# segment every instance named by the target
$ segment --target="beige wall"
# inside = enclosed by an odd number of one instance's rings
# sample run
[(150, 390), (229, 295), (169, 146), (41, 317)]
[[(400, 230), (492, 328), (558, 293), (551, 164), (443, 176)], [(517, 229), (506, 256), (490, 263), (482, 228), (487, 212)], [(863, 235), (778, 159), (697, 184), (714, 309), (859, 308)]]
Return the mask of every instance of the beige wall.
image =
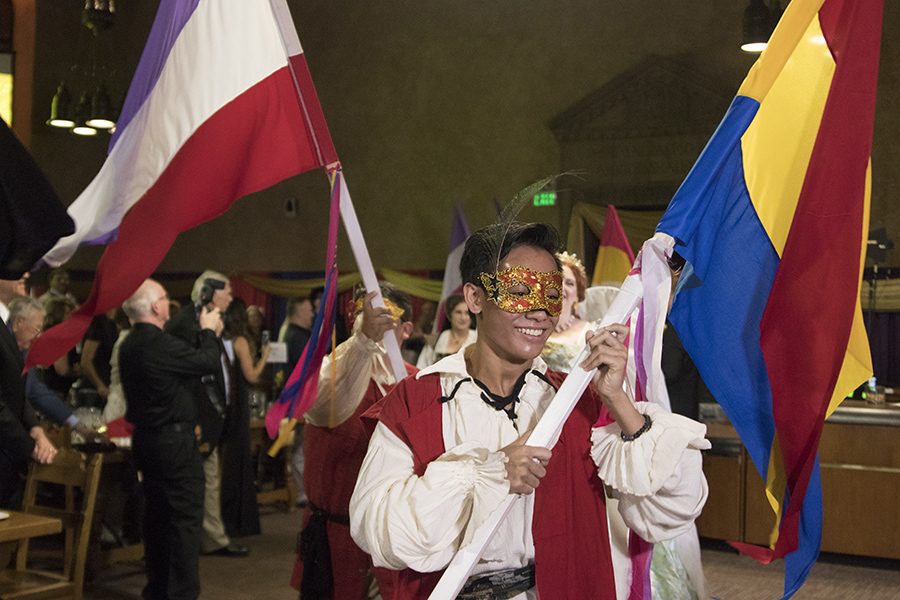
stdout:
[[(494, 219), (494, 198), (504, 200), (530, 181), (560, 169), (561, 151), (547, 122), (649, 55), (669, 56), (719, 83), (725, 96), (733, 95), (754, 59), (737, 50), (744, 2), (649, 0), (626, 2), (570, 0), (429, 0), (420, 2), (306, 1), (289, 1), (375, 265), (393, 268), (443, 268), (449, 236), (448, 218), (455, 202), (462, 202), (473, 228)], [(322, 270), (328, 189), (322, 173), (308, 173), (238, 203), (228, 215), (184, 235), (161, 266), (166, 271), (197, 271), (208, 266), (223, 270)], [(54, 89), (73, 57), (89, 48), (87, 32), (80, 33), (77, 1), (39, 0), (32, 149), (67, 202), (73, 200), (102, 164), (107, 139), (81, 140), (43, 126)], [(900, 188), (900, 40), (900, 3), (887, 1), (874, 156), (873, 227), (886, 226), (893, 236), (900, 234), (900, 212), (895, 207)], [(117, 70), (112, 76), (122, 94), (138, 60), (157, 3), (148, 0), (120, 2), (116, 25), (102, 39)], [(561, 209), (530, 209), (522, 217), (560, 224)], [(72, 266), (90, 269), (99, 254), (94, 250), (78, 253)], [(299, 217), (286, 220), (281, 209), (284, 199), (299, 198)], [(349, 249), (341, 246), (341, 269), (355, 269)], [(602, 156), (581, 166), (589, 171), (602, 168)]]

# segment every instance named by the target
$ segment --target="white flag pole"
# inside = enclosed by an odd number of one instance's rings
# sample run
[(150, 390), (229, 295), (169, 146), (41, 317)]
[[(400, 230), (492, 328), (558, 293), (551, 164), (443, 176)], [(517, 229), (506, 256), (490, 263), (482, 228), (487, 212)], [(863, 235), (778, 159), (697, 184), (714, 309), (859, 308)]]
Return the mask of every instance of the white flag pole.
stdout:
[[(372, 303), (376, 307), (384, 307), (384, 302), (374, 268), (372, 264), (342, 171), (339, 165), (327, 165), (327, 169), (337, 166), (335, 176), (340, 178), (334, 183), (340, 185), (340, 212), (360, 274), (367, 291), (376, 293)], [(300, 105), (320, 163), (324, 161), (292, 63), (290, 58), (303, 52), (286, 0), (268, 0), (284, 48), (288, 68), (291, 74)], [(388, 332), (382, 341), (386, 349), (393, 373), (397, 382), (405, 378), (407, 374), (396, 337)]]
[[(452, 600), (456, 598), (485, 549), (514, 504), (522, 498), (511, 493), (504, 501), (476, 531), (470, 543), (459, 549), (429, 597), (429, 600)], [(574, 361), (572, 369), (529, 437), (525, 444), (550, 448), (562, 427), (596, 372), (596, 369), (587, 372), (578, 365), (589, 355), (586, 346)], [(642, 297), (642, 288), (639, 275), (630, 275), (625, 279), (619, 292), (597, 329), (616, 323), (623, 323), (637, 307)]]
[[(374, 307), (384, 307), (384, 302), (380, 288), (351, 199), (342, 170), (338, 169), (335, 175), (340, 178), (340, 212), (351, 247), (364, 284), (368, 292), (376, 292), (372, 302)], [(387, 352), (395, 379), (397, 383), (406, 377), (407, 373), (396, 336), (391, 329), (382, 337), (382, 342)]]

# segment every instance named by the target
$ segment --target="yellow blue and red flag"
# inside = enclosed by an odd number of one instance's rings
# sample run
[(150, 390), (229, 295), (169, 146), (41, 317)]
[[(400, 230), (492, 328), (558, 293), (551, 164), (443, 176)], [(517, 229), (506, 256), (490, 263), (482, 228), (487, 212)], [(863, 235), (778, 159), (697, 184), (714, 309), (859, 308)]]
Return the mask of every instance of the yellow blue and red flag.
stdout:
[(871, 359), (859, 301), (869, 210), (871, 174), (870, 164), (883, 4), (881, 0), (795, 0), (789, 4), (766, 49), (750, 71), (721, 124), (671, 202), (657, 229), (675, 239), (675, 250), (686, 259), (689, 282), (679, 291), (669, 317), (710, 389), (735, 426), (764, 481), (777, 521), (768, 548), (736, 544), (741, 550), (763, 562), (786, 557), (785, 597), (790, 597), (803, 584), (819, 553), (822, 523), (822, 496), (817, 450), (824, 421), (848, 393), (871, 375)]

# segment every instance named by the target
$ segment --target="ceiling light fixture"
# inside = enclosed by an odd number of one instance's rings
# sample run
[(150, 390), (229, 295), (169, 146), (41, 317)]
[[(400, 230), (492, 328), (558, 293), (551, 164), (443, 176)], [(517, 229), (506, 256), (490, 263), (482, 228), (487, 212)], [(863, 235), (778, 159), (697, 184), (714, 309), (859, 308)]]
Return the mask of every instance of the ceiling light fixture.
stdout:
[(93, 136), (97, 134), (97, 129), (87, 124), (87, 119), (90, 114), (92, 102), (91, 96), (86, 91), (82, 95), (75, 113), (75, 125), (72, 129), (72, 133), (82, 136)]
[[(115, 5), (114, 0), (85, 0), (81, 16), (82, 25), (92, 33), (91, 40), (90, 63), (88, 67), (83, 67), (76, 64), (72, 65), (69, 80), (75, 82), (77, 88), (84, 90), (80, 98), (77, 108), (72, 106), (72, 100), (65, 82), (60, 83), (51, 102), (50, 115), (47, 124), (54, 127), (69, 129), (74, 134), (84, 136), (94, 136), (101, 130), (114, 131), (118, 112), (112, 103), (104, 81), (98, 74), (97, 58), (98, 52), (97, 47), (99, 34), (110, 27), (114, 23)], [(108, 72), (105, 68), (100, 68), (101, 74)], [(87, 90), (94, 90), (93, 97)]]
[(86, 124), (97, 129), (109, 130), (115, 126), (115, 122), (110, 100), (105, 86), (101, 81), (93, 97), (90, 113), (90, 118), (86, 120)]
[(773, 14), (762, 0), (751, 0), (743, 15), (743, 39), (740, 50), (750, 53), (761, 53), (766, 47), (774, 27)]
[(56, 92), (53, 97), (51, 103), (50, 117), (47, 122), (48, 125), (61, 128), (72, 128), (76, 124), (72, 117), (71, 108), (71, 97), (64, 82), (60, 82)]

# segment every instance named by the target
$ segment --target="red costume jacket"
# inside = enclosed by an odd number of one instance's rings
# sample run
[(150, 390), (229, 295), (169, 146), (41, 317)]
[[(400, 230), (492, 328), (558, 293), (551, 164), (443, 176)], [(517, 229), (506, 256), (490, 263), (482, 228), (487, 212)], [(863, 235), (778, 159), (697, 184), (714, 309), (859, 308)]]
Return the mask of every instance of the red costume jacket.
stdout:
[[(363, 424), (360, 417), (384, 396), (373, 379), (369, 385), (355, 413), (345, 421), (333, 428), (304, 425), (304, 487), (311, 504), (339, 518), (342, 522), (330, 520), (327, 525), (327, 534), (333, 569), (334, 600), (358, 600), (365, 597), (368, 586), (368, 572), (372, 567), (370, 557), (357, 547), (350, 535), (348, 509), (359, 471), (365, 457), (371, 432)], [(294, 589), (299, 589), (303, 574), (303, 561), (297, 556), (291, 581)], [(304, 515), (304, 529), (312, 515), (308, 508)], [(418, 371), (412, 365), (406, 364), (407, 372), (412, 375)]]

